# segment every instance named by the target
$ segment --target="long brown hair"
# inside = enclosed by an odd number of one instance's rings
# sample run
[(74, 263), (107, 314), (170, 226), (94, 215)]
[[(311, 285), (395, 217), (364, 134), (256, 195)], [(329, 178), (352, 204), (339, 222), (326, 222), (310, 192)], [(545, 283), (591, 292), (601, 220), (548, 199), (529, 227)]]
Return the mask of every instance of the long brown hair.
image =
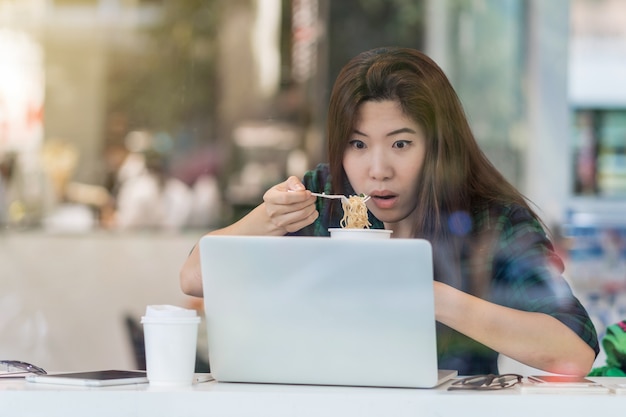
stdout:
[(354, 128), (356, 115), (360, 104), (367, 101), (398, 100), (405, 114), (423, 127), (428, 144), (417, 190), (419, 204), (414, 222), (414, 237), (436, 238), (447, 235), (445, 216), (457, 211), (471, 212), (476, 205), (496, 202), (520, 204), (536, 216), (524, 197), (500, 174), (483, 153), (476, 142), (457, 94), (444, 73), (434, 61), (419, 51), (407, 48), (389, 47), (363, 52), (348, 62), (338, 75), (330, 97), (327, 126), (329, 162), (334, 191), (343, 193), (347, 179), (342, 162), (344, 152)]

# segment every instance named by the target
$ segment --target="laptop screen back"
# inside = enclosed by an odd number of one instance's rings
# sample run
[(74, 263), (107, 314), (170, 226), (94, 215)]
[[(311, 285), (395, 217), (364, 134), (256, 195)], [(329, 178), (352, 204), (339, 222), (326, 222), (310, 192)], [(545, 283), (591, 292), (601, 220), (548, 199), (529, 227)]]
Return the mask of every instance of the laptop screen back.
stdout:
[(204, 236), (200, 246), (211, 371), (217, 381), (365, 386), (432, 387), (438, 383), (433, 291), (432, 252), (428, 241), (415, 239), (345, 240), (316, 237), (272, 237)]

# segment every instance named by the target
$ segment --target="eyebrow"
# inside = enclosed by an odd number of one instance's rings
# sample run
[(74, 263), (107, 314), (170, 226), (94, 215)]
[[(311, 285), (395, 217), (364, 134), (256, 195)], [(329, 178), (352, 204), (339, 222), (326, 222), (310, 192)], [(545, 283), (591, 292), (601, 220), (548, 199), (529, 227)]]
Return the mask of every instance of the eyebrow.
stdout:
[[(414, 130), (410, 128), (406, 127), (389, 132), (384, 136), (389, 137), (402, 133), (408, 133), (414, 134), (418, 133)], [(364, 133), (356, 129), (354, 129), (354, 133), (364, 136), (369, 136)]]

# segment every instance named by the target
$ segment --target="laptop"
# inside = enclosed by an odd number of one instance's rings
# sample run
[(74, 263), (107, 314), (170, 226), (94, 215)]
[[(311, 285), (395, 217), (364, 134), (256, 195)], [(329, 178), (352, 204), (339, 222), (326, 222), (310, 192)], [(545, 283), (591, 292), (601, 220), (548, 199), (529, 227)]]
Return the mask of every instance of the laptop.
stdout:
[(200, 248), (210, 367), (212, 375), (217, 381), (230, 382), (428, 388), (434, 387), (456, 376), (457, 371), (438, 371), (434, 310), (432, 251), (429, 241), (416, 239), (385, 239), (355, 240), (312, 237), (205, 236), (199, 241)]

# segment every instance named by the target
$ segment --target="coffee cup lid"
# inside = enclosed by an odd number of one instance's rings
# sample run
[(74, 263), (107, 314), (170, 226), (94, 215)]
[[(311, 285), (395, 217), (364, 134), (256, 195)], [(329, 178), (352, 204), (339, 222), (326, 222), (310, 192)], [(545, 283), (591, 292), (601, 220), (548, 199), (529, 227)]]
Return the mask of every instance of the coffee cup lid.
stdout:
[(196, 310), (184, 308), (172, 305), (147, 305), (145, 316), (142, 317), (142, 322), (169, 321), (199, 321)]

